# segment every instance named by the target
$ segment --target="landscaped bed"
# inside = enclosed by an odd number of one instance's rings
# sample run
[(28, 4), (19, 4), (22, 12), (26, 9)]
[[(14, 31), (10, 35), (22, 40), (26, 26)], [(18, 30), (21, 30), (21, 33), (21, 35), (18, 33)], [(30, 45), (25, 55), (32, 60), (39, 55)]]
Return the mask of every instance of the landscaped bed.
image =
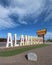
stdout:
[(4, 57), (13, 56), (21, 53), (26, 51), (34, 49), (44, 47), (49, 45), (47, 44), (38, 44), (38, 45), (26, 46), (20, 47), (18, 47), (14, 48), (16, 47), (12, 48), (0, 49), (0, 56)]

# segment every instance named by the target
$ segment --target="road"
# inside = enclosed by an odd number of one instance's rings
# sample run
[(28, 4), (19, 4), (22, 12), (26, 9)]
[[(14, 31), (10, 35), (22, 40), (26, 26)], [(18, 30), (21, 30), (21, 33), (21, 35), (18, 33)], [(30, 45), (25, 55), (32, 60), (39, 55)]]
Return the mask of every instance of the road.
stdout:
[[(28, 51), (27, 51), (18, 55), (13, 56), (9, 57), (0, 57), (0, 65), (52, 65), (52, 45), (44, 47), (35, 49)], [(36, 62), (28, 61), (25, 57), (26, 54), (30, 52), (32, 52), (37, 54), (37, 61)]]

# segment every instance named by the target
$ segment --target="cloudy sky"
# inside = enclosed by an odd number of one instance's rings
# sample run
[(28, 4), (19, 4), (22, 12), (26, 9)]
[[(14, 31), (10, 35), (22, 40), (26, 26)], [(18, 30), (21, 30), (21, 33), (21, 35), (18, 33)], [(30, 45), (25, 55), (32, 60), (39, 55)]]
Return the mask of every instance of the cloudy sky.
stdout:
[(13, 36), (14, 33), (18, 33), (17, 34), (18, 39), (21, 34), (28, 35), (36, 36), (36, 31), (39, 30), (46, 28), (47, 31), (47, 35), (46, 33), (45, 38), (52, 38), (52, 0), (0, 0), (0, 37), (5, 37), (8, 35), (6, 34), (10, 32), (10, 34), (11, 32)]

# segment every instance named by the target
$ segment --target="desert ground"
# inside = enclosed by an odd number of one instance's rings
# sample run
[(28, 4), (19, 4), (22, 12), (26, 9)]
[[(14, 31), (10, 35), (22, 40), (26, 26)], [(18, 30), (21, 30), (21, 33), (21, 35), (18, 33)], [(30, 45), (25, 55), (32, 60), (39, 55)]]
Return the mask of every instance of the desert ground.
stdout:
[[(52, 65), (52, 44), (51, 44), (48, 46), (44, 47), (31, 50), (27, 51), (17, 55), (8, 57), (0, 57), (0, 65)], [(37, 61), (30, 61), (26, 59), (25, 55), (30, 52), (31, 52), (38, 54), (37, 55)]]

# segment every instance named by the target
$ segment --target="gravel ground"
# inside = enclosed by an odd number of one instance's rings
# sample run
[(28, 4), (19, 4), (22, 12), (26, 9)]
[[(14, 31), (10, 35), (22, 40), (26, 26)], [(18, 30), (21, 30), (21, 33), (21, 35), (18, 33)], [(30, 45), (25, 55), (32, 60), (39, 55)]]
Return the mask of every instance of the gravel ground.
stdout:
[[(52, 65), (52, 45), (44, 47), (37, 49), (35, 49), (22, 53), (21, 54), (9, 57), (0, 57), (0, 65)], [(31, 61), (28, 61), (25, 57), (26, 54), (28, 53), (31, 52), (36, 53), (38, 58), (36, 59), (39, 59), (35, 62)]]

